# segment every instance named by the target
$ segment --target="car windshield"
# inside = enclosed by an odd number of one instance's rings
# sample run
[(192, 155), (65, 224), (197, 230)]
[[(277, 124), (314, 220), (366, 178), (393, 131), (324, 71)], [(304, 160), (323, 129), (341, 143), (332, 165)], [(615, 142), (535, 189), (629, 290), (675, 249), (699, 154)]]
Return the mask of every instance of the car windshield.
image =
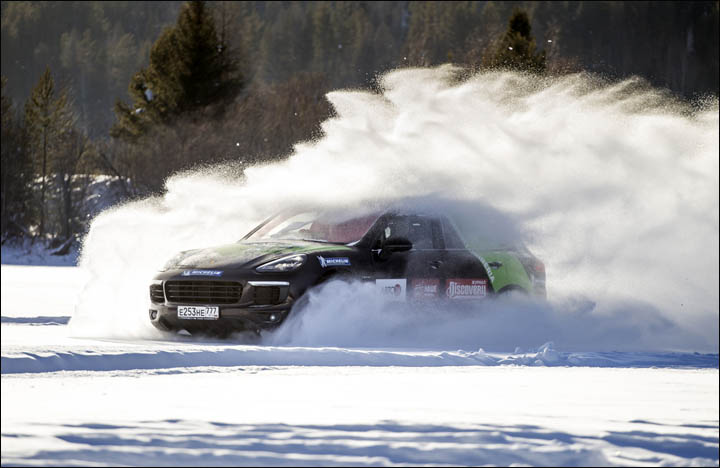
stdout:
[(353, 243), (361, 239), (379, 217), (379, 213), (365, 214), (359, 216), (337, 211), (330, 212), (324, 211), (296, 211), (281, 213), (272, 218), (254, 232), (247, 236), (246, 240), (302, 240), (343, 244)]

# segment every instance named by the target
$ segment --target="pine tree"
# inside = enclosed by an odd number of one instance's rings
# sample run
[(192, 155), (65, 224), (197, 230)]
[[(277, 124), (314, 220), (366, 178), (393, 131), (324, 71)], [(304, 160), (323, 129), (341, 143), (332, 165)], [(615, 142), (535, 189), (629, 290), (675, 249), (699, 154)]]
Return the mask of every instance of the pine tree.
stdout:
[(507, 29), (493, 53), (487, 61), (487, 66), (539, 73), (543, 73), (546, 68), (545, 50), (537, 54), (535, 41), (531, 34), (531, 25), (527, 14), (523, 10), (515, 9), (510, 17)]
[(175, 26), (166, 29), (151, 48), (149, 68), (141, 70), (132, 77), (129, 90), (133, 102), (130, 106), (118, 101), (115, 110), (118, 120), (111, 131), (111, 135), (132, 140), (147, 133), (149, 129), (158, 124), (168, 124), (181, 115), (215, 104), (231, 101), (242, 88), (244, 82), (235, 62), (229, 55), (227, 45), (219, 40), (211, 13), (201, 0), (184, 3)]
[(41, 177), (41, 195), (39, 205), (40, 216), (38, 230), (38, 234), (41, 238), (45, 235), (47, 177), (50, 163), (59, 147), (59, 143), (63, 136), (74, 127), (74, 116), (70, 110), (67, 93), (63, 91), (56, 93), (54, 82), (48, 66), (25, 103), (25, 123), (27, 131), (30, 154)]
[(33, 176), (31, 162), (27, 151), (26, 136), (21, 120), (15, 115), (15, 108), (6, 93), (7, 78), (2, 77), (1, 114), (2, 118), (1, 129), (2, 133), (1, 137), (0, 172), (1, 181), (0, 188), (0, 227), (3, 243), (9, 238), (27, 234), (27, 227), (31, 217), (30, 202), (31, 197), (30, 184)]
[(64, 242), (72, 238), (82, 230), (82, 213), (84, 208), (85, 198), (90, 181), (88, 174), (90, 167), (92, 144), (87, 135), (77, 129), (73, 128), (63, 134), (58, 143), (59, 150), (53, 159), (52, 170), (55, 183), (53, 187), (53, 210), (49, 213), (47, 222), (48, 226), (53, 228), (53, 234), (59, 235), (58, 239)]

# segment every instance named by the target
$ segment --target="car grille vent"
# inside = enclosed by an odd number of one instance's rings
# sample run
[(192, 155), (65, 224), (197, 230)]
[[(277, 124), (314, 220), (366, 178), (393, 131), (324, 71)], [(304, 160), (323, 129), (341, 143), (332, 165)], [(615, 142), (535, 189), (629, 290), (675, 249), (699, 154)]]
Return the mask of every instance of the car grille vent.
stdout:
[(154, 284), (150, 286), (150, 298), (153, 303), (164, 303), (165, 299), (164, 297), (163, 288), (161, 284)]
[(269, 305), (276, 304), (280, 302), (280, 288), (276, 286), (254, 286), (254, 303), (257, 305)]
[(239, 302), (242, 292), (242, 286), (239, 282), (221, 281), (167, 281), (165, 284), (165, 292), (169, 302), (184, 304), (233, 304)]

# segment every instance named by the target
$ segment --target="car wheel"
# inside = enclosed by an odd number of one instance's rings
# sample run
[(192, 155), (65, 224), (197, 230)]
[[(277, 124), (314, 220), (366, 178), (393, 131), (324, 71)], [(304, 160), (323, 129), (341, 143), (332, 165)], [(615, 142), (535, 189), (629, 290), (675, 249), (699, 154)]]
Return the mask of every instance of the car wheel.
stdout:
[(508, 285), (501, 289), (497, 294), (497, 296), (503, 298), (514, 297), (525, 298), (529, 297), (528, 292), (524, 289), (518, 286), (514, 285)]
[(308, 293), (313, 290), (316, 291), (332, 281), (343, 281), (349, 284), (353, 277), (350, 275), (339, 273), (332, 273), (334, 274), (329, 274), (322, 277), (312, 286), (305, 291), (295, 302), (286, 319), (293, 315), (301, 312), (309, 303), (309, 297)]

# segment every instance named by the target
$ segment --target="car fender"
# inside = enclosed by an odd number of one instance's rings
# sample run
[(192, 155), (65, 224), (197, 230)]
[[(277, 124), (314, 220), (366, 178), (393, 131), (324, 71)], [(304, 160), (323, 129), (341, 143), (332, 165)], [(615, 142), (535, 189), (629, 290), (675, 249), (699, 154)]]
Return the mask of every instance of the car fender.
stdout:
[(491, 251), (486, 251), (482, 252), (473, 252), (478, 258), (482, 264), (487, 274), (494, 292), (499, 292), (508, 287), (519, 288), (531, 295), (532, 292), (532, 282), (521, 262), (513, 255), (507, 252)]

